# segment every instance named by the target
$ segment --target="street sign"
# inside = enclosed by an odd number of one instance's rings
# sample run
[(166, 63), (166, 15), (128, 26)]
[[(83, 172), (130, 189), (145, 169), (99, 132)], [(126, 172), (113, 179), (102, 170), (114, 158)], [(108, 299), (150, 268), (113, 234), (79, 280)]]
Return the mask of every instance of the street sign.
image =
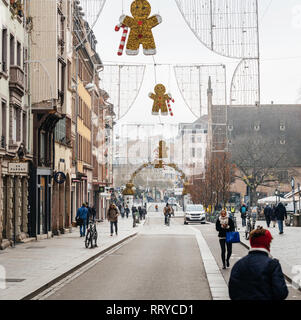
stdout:
[(59, 184), (63, 184), (66, 180), (66, 175), (62, 172), (57, 172), (54, 176), (54, 178), (55, 182)]
[(9, 173), (20, 174), (28, 174), (28, 163), (26, 163), (12, 162), (8, 164), (8, 171)]

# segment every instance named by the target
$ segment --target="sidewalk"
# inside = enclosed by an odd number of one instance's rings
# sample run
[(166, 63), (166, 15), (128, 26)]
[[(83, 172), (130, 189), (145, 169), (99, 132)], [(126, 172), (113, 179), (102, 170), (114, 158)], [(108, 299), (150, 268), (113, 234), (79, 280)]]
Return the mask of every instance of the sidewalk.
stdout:
[[(293, 280), (298, 281), (298, 279), (300, 279), (301, 271), (301, 227), (286, 227), (284, 223), (284, 233), (280, 235), (279, 232), (278, 225), (273, 229), (273, 223), (271, 222), (269, 230), (273, 236), (273, 240), (271, 244), (271, 255), (275, 258), (279, 260), (282, 268), (283, 272), (290, 282)], [(249, 240), (245, 239), (244, 227), (242, 227), (242, 221), (240, 215), (240, 213), (236, 213), (235, 216), (237, 220), (237, 226), (240, 233), (240, 239), (242, 243), (249, 247), (250, 247)], [(256, 226), (258, 225), (262, 226), (267, 229), (267, 225), (265, 220), (261, 220), (256, 222)], [(301, 281), (299, 281), (299, 289), (301, 289)]]
[(0, 283), (0, 300), (19, 300), (38, 290), (74, 268), (91, 260), (105, 251), (136, 235), (142, 229), (145, 220), (134, 229), (132, 218), (119, 218), (118, 229), (118, 236), (110, 237), (110, 226), (108, 222), (98, 223), (97, 229), (98, 231), (98, 248), (89, 249), (85, 249), (84, 238), (79, 237), (79, 228), (73, 228), (72, 233), (66, 234), (49, 239), (41, 240), (18, 245), (14, 248), (9, 248), (0, 252), (0, 267), (5, 267), (6, 277), (5, 289), (1, 289), (1, 280)]

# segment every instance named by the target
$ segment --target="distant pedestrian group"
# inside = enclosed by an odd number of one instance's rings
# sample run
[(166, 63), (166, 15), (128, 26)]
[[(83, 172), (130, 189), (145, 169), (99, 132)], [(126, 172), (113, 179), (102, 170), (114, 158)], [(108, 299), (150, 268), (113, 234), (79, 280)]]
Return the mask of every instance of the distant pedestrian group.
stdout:
[(269, 203), (268, 205), (267, 203), (264, 210), (264, 214), (267, 226), (269, 229), (271, 221), (273, 221), (273, 227), (275, 227), (277, 220), (279, 230), (279, 234), (283, 234), (283, 223), (286, 218), (287, 220), (287, 212), (285, 207), (281, 202), (276, 206), (270, 207)]

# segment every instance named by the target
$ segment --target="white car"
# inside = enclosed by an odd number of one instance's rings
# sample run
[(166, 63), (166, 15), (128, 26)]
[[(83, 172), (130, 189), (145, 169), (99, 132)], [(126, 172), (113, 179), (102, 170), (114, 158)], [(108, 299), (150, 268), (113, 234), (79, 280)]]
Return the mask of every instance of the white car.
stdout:
[(184, 224), (193, 223), (198, 223), (205, 224), (206, 222), (206, 214), (203, 205), (199, 204), (189, 204), (188, 206), (187, 204), (184, 214)]

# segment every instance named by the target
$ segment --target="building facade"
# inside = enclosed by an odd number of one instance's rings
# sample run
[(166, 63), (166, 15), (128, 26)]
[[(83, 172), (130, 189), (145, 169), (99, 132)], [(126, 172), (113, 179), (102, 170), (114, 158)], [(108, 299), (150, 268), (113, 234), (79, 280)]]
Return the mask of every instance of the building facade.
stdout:
[[(212, 104), (212, 96), (213, 94), (209, 81), (208, 99), (209, 129), (208, 140), (207, 159), (218, 156), (223, 152), (228, 152), (231, 156), (232, 163), (237, 164), (232, 175), (239, 178), (234, 179), (230, 189), (233, 203), (249, 202), (252, 195), (252, 200), (274, 195), (277, 189), (279, 193), (284, 194), (291, 191), (291, 180), (294, 176), (296, 187), (301, 181), (300, 171), (301, 163), (301, 144), (300, 135), (301, 105), (292, 105), (286, 104), (278, 105), (274, 104), (266, 105), (235, 105), (229, 106)], [(256, 194), (252, 194), (251, 190), (260, 177), (264, 180), (256, 189)]]
[(1, 105), (0, 118), (0, 233), (0, 247), (3, 249), (12, 244), (27, 238), (29, 233), (27, 215), (28, 217), (28, 193), (29, 171), (29, 163), (32, 159), (32, 152), (31, 143), (28, 133), (32, 125), (29, 108), (28, 91), (28, 70), (26, 62), (28, 55), (28, 40), (26, 32), (25, 13), (26, 1), (12, 1), (0, 0), (0, 69), (0, 101)]

